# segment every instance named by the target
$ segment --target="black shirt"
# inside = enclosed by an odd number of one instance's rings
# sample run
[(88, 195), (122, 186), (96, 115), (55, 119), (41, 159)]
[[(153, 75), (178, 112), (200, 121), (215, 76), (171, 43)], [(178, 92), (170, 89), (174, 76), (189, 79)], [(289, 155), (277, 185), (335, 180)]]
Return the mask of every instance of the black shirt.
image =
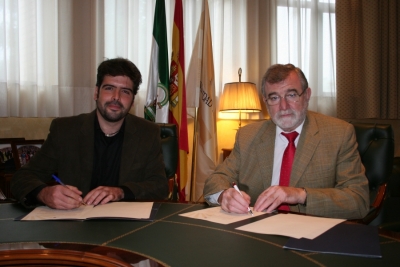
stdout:
[(96, 115), (94, 125), (95, 129), (94, 134), (94, 145), (93, 170), (90, 190), (94, 189), (99, 186), (112, 186), (116, 187), (118, 186), (124, 190), (124, 200), (135, 199), (135, 198), (132, 192), (127, 187), (118, 185), (123, 141), (124, 137), (125, 121), (123, 123), (118, 133), (112, 136), (108, 137), (104, 134), (100, 127), (98, 120)]

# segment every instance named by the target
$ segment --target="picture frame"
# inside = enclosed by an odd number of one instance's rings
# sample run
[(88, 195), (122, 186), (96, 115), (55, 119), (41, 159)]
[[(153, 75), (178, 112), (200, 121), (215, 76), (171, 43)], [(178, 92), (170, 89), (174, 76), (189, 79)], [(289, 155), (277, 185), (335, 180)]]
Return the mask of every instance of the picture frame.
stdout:
[(23, 138), (0, 138), (0, 174), (11, 174), (15, 172), (18, 168), (18, 161), (17, 152), (15, 149), (14, 143), (18, 142), (22, 142), (26, 140)]
[(17, 157), (15, 158), (17, 159), (16, 168), (18, 169), (27, 164), (32, 157), (40, 150), (42, 145), (43, 145), (44, 141), (43, 139), (39, 139), (37, 140), (26, 140), (13, 142), (14, 148), (16, 152)]

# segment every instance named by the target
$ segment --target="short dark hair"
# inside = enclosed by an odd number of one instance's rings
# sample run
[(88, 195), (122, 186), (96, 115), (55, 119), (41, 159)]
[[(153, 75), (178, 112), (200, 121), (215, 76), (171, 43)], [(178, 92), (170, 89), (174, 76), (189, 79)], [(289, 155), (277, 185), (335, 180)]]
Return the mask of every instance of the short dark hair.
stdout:
[(266, 97), (265, 92), (265, 87), (266, 83), (273, 84), (280, 82), (284, 80), (288, 77), (291, 72), (296, 72), (300, 80), (302, 87), (302, 91), (306, 90), (308, 87), (308, 82), (304, 74), (300, 68), (296, 67), (292, 64), (275, 64), (268, 68), (262, 79), (262, 81), (261, 92), (262, 96)]
[(104, 60), (98, 67), (97, 72), (97, 78), (96, 85), (99, 89), (106, 75), (115, 76), (126, 76), (130, 78), (133, 83), (133, 94), (136, 95), (140, 85), (142, 82), (142, 78), (141, 74), (139, 70), (134, 63), (127, 59), (121, 58), (117, 58)]

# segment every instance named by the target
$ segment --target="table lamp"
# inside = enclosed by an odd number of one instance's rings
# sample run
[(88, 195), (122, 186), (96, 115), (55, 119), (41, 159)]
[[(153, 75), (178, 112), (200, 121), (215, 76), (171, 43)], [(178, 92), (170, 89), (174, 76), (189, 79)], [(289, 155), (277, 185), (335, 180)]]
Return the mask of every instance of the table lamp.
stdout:
[(221, 97), (219, 102), (220, 112), (224, 112), (239, 113), (239, 129), (241, 126), (241, 113), (247, 113), (260, 112), (262, 110), (258, 93), (256, 89), (256, 84), (249, 82), (241, 82), (241, 75), (242, 71), (240, 67), (238, 72), (239, 76), (239, 82), (226, 83)]

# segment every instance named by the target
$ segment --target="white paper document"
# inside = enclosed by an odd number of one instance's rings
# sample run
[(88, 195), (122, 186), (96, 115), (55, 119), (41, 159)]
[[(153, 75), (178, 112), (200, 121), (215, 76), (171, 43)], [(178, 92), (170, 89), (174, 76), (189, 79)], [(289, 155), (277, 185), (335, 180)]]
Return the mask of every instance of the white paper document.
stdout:
[(279, 215), (272, 216), (265, 219), (236, 228), (236, 229), (255, 233), (277, 235), (287, 236), (295, 238), (302, 238), (313, 239), (318, 236), (325, 232), (336, 225), (344, 221), (343, 219), (339, 219), (325, 218), (309, 216), (290, 214), (277, 214)]
[[(243, 214), (229, 213), (225, 211), (222, 210), (221, 207), (211, 207), (213, 208), (208, 208), (182, 214), (178, 214), (181, 216), (187, 217), (189, 218), (205, 220), (216, 223), (223, 224), (228, 224), (243, 220), (251, 217), (253, 216), (249, 213)], [(264, 212), (257, 212), (253, 211), (254, 216), (258, 216), (266, 213)]]
[(109, 202), (109, 203), (97, 206), (89, 205), (83, 205), (75, 209), (69, 210), (59, 210), (50, 208), (46, 206), (41, 206), (36, 208), (22, 219), (20, 220), (77, 220), (98, 219), (102, 218), (107, 219), (146, 219), (150, 218), (153, 205), (153, 202)]

